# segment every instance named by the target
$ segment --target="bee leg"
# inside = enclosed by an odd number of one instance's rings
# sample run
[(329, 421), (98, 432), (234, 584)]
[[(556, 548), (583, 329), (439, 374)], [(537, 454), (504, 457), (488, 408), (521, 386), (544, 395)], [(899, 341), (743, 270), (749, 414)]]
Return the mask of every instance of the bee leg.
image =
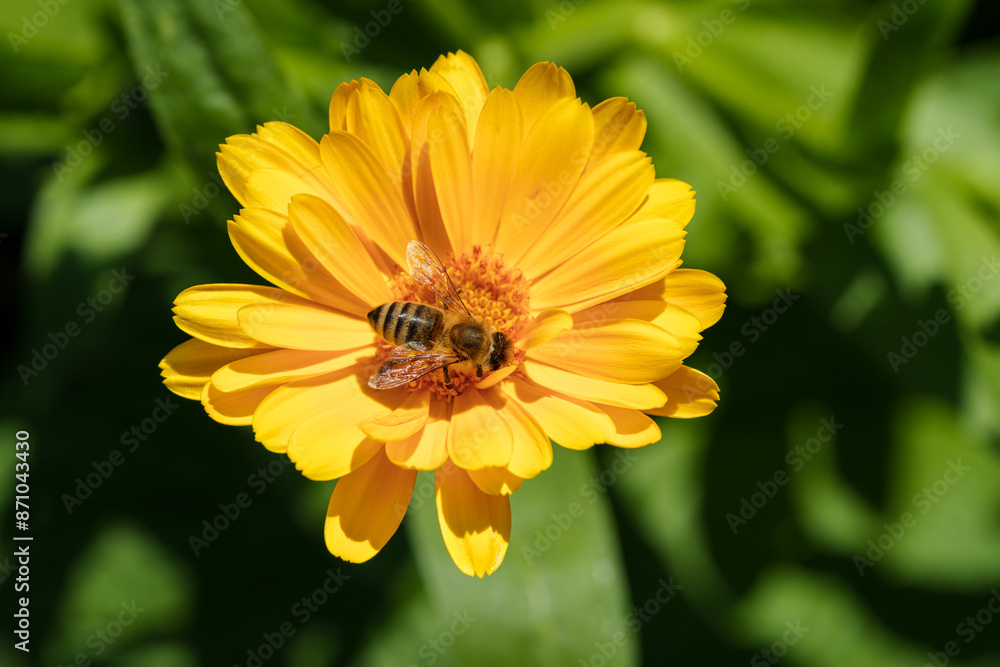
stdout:
[(448, 369), (448, 366), (443, 366), (442, 369), (445, 387), (450, 390), (453, 388), (452, 382), (450, 376)]
[(482, 366), (477, 364), (476, 370), (476, 374), (477, 380), (481, 380), (483, 377), (483, 370)]

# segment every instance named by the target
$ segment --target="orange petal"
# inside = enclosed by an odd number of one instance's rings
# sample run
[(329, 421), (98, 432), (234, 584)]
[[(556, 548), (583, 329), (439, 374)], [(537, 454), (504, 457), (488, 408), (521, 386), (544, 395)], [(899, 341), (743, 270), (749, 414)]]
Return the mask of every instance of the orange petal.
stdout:
[(646, 196), (654, 179), (654, 170), (650, 159), (637, 150), (615, 154), (587, 168), (573, 192), (555, 219), (517, 265), (530, 280), (566, 263), (572, 263), (579, 252), (602, 236), (623, 223), (636, 209)]
[(225, 392), (232, 392), (270, 385), (282, 384), (340, 370), (354, 365), (372, 354), (371, 349), (362, 348), (349, 352), (310, 351), (289, 349), (280, 349), (266, 352), (232, 362), (219, 368), (211, 377), (211, 382), (216, 389)]
[(403, 198), (401, 185), (395, 176), (386, 172), (386, 165), (381, 164), (370, 148), (358, 138), (345, 132), (332, 132), (321, 139), (321, 157), (342, 202), (337, 208), (349, 222), (361, 224), (373, 241), (386, 252), (391, 259), (401, 266), (405, 266), (405, 250), (409, 241), (417, 238), (416, 228)]
[(366, 315), (370, 309), (393, 300), (393, 294), (381, 272), (357, 235), (336, 209), (323, 199), (310, 195), (298, 195), (292, 199), (289, 209), (291, 224), (298, 236), (309, 250), (323, 265), (342, 287), (343, 291), (356, 297), (367, 309), (359, 315)]
[[(550, 107), (528, 131), (511, 180), (496, 237), (496, 247), (510, 264), (519, 264), (520, 260), (543, 234), (569, 198), (586, 165), (593, 139), (593, 117), (588, 107), (572, 99), (565, 99)], [(535, 276), (526, 274), (529, 279)]]
[(693, 368), (683, 366), (670, 376), (655, 383), (668, 397), (667, 403), (663, 407), (645, 411), (652, 415), (680, 418), (692, 418), (707, 415), (715, 409), (719, 396), (719, 388), (715, 381), (709, 376)]
[(335, 479), (354, 471), (369, 460), (376, 452), (382, 449), (383, 443), (368, 438), (358, 427), (359, 423), (371, 418), (388, 414), (402, 404), (409, 392), (404, 389), (377, 391), (364, 387), (356, 388), (354, 397), (312, 415), (297, 425), (292, 432), (288, 443), (287, 454), (304, 476), (314, 480), (326, 480)]
[(616, 431), (612, 420), (609, 415), (596, 407), (592, 403), (544, 388), (526, 379), (515, 378), (513, 382), (504, 385), (502, 389), (512, 398), (521, 404), (539, 424), (547, 436), (563, 447), (579, 450), (585, 449), (597, 444), (609, 442), (615, 435)]
[(258, 354), (260, 350), (223, 347), (210, 344), (193, 337), (172, 349), (159, 363), (165, 386), (171, 391), (181, 397), (193, 400), (200, 400), (205, 386), (217, 370), (231, 362)]
[(648, 410), (663, 406), (666, 401), (665, 393), (652, 384), (625, 384), (583, 376), (569, 371), (559, 369), (527, 358), (521, 365), (528, 377), (537, 384), (563, 394), (584, 400), (642, 410)]
[(490, 92), (483, 107), (473, 144), (472, 159), (473, 190), (475, 194), (474, 209), (470, 227), (470, 235), (485, 242), (493, 242), (500, 221), (510, 184), (517, 167), (517, 160), (524, 137), (523, 122), (516, 98), (511, 91), (498, 87)]
[(251, 175), (260, 169), (275, 170), (303, 183), (297, 191), (317, 191), (330, 194), (329, 183), (324, 180), (325, 175), (315, 169), (320, 166), (319, 146), (316, 141), (294, 126), (281, 122), (270, 122), (257, 127), (257, 133), (250, 135), (236, 135), (228, 138), (216, 155), (219, 172), (228, 188), (243, 206), (247, 206), (249, 201), (247, 187)]
[(625, 448), (636, 448), (659, 442), (661, 438), (661, 432), (656, 422), (641, 412), (634, 410), (607, 405), (595, 405), (611, 418), (615, 427), (615, 435), (606, 443)]
[(493, 573), (501, 564), (509, 544), (511, 523), (509, 497), (504, 495), (493, 495), (482, 492), (465, 471), (453, 466), (435, 473), (435, 492), (439, 523), (444, 541), (450, 555), (460, 570), (470, 576), (482, 577)]
[(657, 179), (649, 190), (647, 198), (633, 216), (635, 220), (654, 219), (664, 221), (671, 226), (682, 230), (692, 218), (695, 210), (694, 192), (689, 184), (675, 179)]
[(389, 442), (401, 440), (411, 437), (423, 428), (428, 419), (431, 399), (428, 391), (412, 391), (401, 406), (389, 414), (375, 417), (360, 423), (359, 428), (369, 437), (380, 442)]
[(663, 225), (661, 221), (650, 220), (639, 222), (626, 222), (577, 254), (573, 261), (535, 281), (531, 292), (532, 309), (562, 308), (571, 313), (632, 291), (661, 279), (679, 264), (685, 232)]
[(594, 162), (614, 153), (639, 150), (645, 135), (647, 125), (644, 113), (636, 108), (635, 104), (622, 97), (616, 97), (604, 101), (592, 108), (595, 121), (595, 139), (590, 161)]
[(275, 390), (277, 386), (267, 386), (232, 392), (222, 392), (210, 383), (204, 386), (201, 400), (206, 412), (217, 422), (228, 425), (251, 425), (254, 412), (265, 397)]
[(572, 100), (577, 97), (573, 81), (566, 70), (548, 62), (541, 62), (530, 67), (520, 79), (513, 90), (524, 116), (525, 127), (528, 131), (548, 109), (563, 100)]
[(428, 418), (422, 430), (403, 440), (386, 443), (386, 454), (392, 462), (401, 467), (419, 470), (435, 470), (447, 462), (447, 436), (450, 425), (451, 404), (440, 400), (431, 400)]
[(560, 333), (573, 327), (574, 318), (563, 310), (555, 309), (547, 309), (538, 313), (521, 334), (518, 345), (524, 349), (529, 350), (545, 343)]
[(724, 311), (726, 299), (725, 286), (719, 278), (706, 271), (691, 269), (676, 269), (661, 280), (628, 294), (618, 297), (616, 301), (659, 299), (682, 307), (696, 316), (700, 320), (703, 329), (711, 326), (719, 320)]
[(439, 75), (450, 85), (465, 111), (465, 124), (468, 128), (467, 141), (470, 145), (475, 139), (478, 121), (485, 101), (489, 92), (487, 83), (476, 61), (466, 52), (460, 50), (455, 53), (440, 56), (429, 70)]
[[(693, 351), (688, 344), (682, 345), (675, 336), (656, 325), (642, 320), (616, 318), (603, 321), (590, 321), (576, 324), (572, 330), (562, 332), (545, 344), (531, 350), (527, 358), (546, 363), (554, 367), (596, 379), (633, 384), (649, 383), (663, 378), (679, 368), (684, 358)], [(699, 325), (697, 319), (691, 316), (695, 326)]]
[(313, 304), (285, 302), (248, 305), (240, 309), (237, 315), (241, 331), (258, 341), (280, 347), (307, 350), (349, 350), (374, 344), (374, 334), (367, 321)]
[(485, 493), (492, 495), (509, 495), (518, 490), (524, 480), (510, 472), (506, 467), (489, 467), (484, 469), (466, 471), (469, 476), (479, 489)]
[[(548, 436), (533, 415), (518, 401), (498, 388), (494, 388), (483, 392), (488, 402), (495, 408), (510, 427), (513, 435), (513, 447), (510, 459), (506, 466), (510, 473), (520, 479), (528, 479), (536, 477), (539, 473), (549, 468), (553, 459), (552, 447)], [(482, 490), (488, 490), (481, 485)]]
[(414, 487), (416, 472), (402, 469), (390, 463), (382, 452), (377, 452), (366, 464), (338, 481), (330, 500), (325, 521), (325, 539), (328, 550), (333, 554), (345, 560), (358, 563), (367, 561), (380, 551), (396, 531), (404, 516)]
[(308, 303), (277, 288), (247, 285), (227, 284), (213, 284), (192, 287), (181, 292), (174, 301), (175, 324), (183, 331), (203, 341), (224, 347), (239, 348), (268, 349), (272, 347), (251, 338), (240, 330), (237, 317), (238, 309), (250, 304), (272, 304), (287, 301)]
[(374, 368), (374, 356), (369, 357), (353, 366), (327, 374), (285, 384), (265, 399), (254, 413), (253, 424), (256, 439), (272, 452), (286, 452), (291, 433), (300, 423), (323, 410), (357, 399), (362, 393), (362, 386), (367, 387), (367, 380)]
[(513, 438), (511, 429), (507, 422), (485, 398), (480, 390), (469, 389), (453, 399), (453, 409), (447, 443), (449, 456), (460, 467), (468, 469), (477, 469), (494, 466), (505, 466), (510, 460), (513, 448)]
[(290, 224), (287, 215), (260, 208), (246, 208), (227, 225), (232, 244), (246, 264), (271, 283), (295, 295), (364, 317), (369, 308), (334, 278), (311, 252)]

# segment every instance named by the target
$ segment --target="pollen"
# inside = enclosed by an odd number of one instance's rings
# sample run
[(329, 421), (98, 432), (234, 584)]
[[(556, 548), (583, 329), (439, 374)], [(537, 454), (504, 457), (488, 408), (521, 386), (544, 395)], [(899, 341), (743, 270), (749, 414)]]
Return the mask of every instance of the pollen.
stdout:
[[(483, 246), (476, 244), (470, 253), (445, 255), (441, 260), (464, 303), (474, 318), (504, 334), (509, 341), (516, 341), (530, 320), (529, 297), (529, 283), (519, 269), (506, 265), (501, 254), (494, 252), (492, 245)], [(448, 367), (452, 388), (446, 388), (442, 371), (435, 371), (409, 384), (411, 390), (427, 389), (446, 401), (463, 392), (466, 387), (477, 384), (476, 369), (470, 362), (459, 362)], [(418, 283), (403, 269), (398, 269), (391, 285), (396, 300), (419, 302), (441, 307), (434, 294)], [(377, 336), (377, 364), (387, 357), (392, 345)], [(517, 366), (524, 358), (524, 351), (514, 346), (512, 350), (511, 364)]]

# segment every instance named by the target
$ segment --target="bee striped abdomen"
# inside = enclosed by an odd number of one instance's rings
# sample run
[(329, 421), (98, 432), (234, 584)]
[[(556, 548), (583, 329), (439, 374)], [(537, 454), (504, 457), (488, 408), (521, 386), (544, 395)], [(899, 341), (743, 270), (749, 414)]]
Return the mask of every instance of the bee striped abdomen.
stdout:
[(420, 303), (399, 301), (383, 304), (368, 313), (368, 319), (374, 331), (390, 342), (399, 345), (411, 342), (432, 342), (438, 339), (444, 324), (443, 313), (436, 308)]

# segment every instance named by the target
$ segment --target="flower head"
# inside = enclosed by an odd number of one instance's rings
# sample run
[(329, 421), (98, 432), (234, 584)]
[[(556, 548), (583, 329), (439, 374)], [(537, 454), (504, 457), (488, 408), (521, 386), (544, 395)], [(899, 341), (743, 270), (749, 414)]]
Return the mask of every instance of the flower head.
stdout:
[[(218, 155), (219, 172), (243, 208), (227, 226), (235, 250), (270, 286), (219, 284), (192, 287), (176, 297), (175, 323), (193, 338), (173, 349), (161, 363), (166, 385), (178, 395), (201, 401), (210, 416), (225, 424), (252, 425), (257, 440), (272, 452), (285, 452), (307, 478), (337, 482), (327, 511), (325, 535), (330, 552), (352, 562), (369, 560), (386, 544), (404, 517), (418, 470), (434, 470), (438, 518), (447, 549), (462, 572), (482, 577), (499, 567), (508, 546), (511, 521), (509, 495), (551, 465), (551, 441), (574, 450), (602, 443), (636, 448), (659, 441), (661, 432), (651, 416), (696, 417), (714, 410), (718, 387), (709, 377), (682, 364), (724, 309), (724, 284), (705, 271), (678, 268), (694, 194), (685, 182), (655, 178), (652, 161), (639, 149), (647, 126), (643, 113), (624, 98), (609, 99), (592, 108), (579, 100), (567, 71), (545, 62), (531, 67), (513, 89), (489, 88), (475, 60), (462, 52), (443, 56), (429, 69), (402, 75), (387, 94), (367, 79), (341, 84), (331, 97), (330, 131), (318, 142), (289, 124), (274, 122), (258, 127), (257, 134), (230, 137)], [(507, 365), (483, 374), (465, 358), (406, 383), (382, 390), (368, 384), (399, 345), (376, 333), (366, 315), (381, 305), (404, 301), (445, 309), (406, 259), (410, 241), (421, 241), (438, 257), (474, 321), (510, 341)], [(430, 344), (417, 343), (412, 354), (426, 354)]]

